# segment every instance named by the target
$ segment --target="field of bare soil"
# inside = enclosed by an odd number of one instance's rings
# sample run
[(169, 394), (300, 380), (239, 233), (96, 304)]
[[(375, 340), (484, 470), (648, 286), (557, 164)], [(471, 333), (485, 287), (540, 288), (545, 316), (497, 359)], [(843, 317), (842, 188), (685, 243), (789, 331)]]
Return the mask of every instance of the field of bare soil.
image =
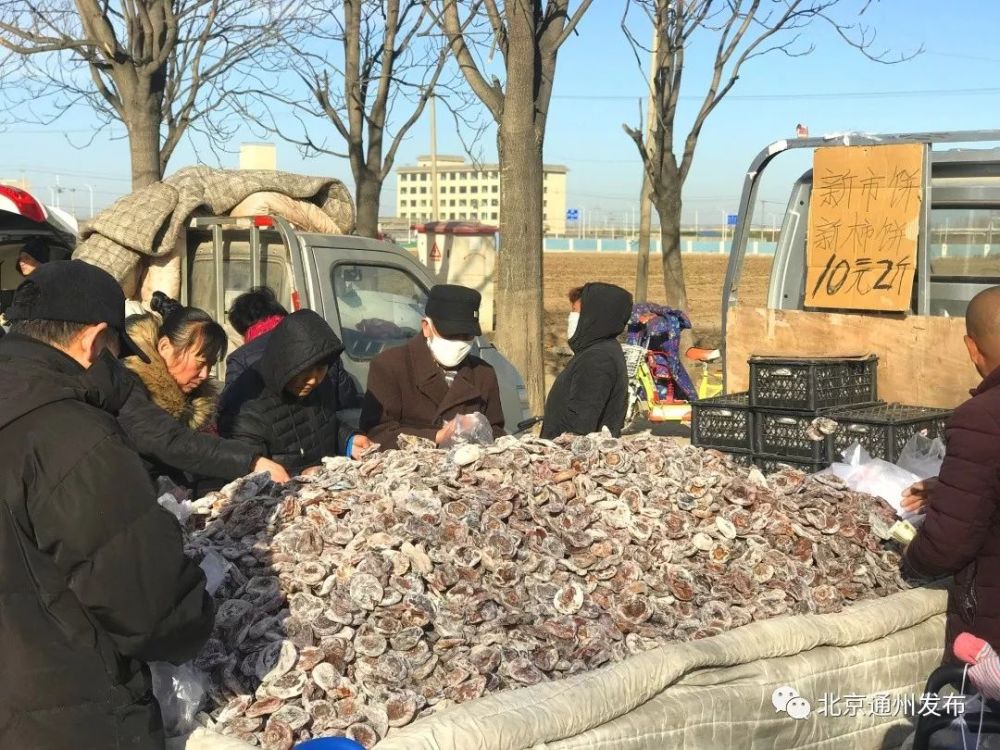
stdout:
[[(615, 284), (634, 292), (636, 255), (623, 253), (568, 253), (546, 253), (544, 259), (544, 301), (546, 316), (546, 369), (550, 379), (562, 366), (565, 360), (554, 350), (565, 346), (566, 315), (569, 309), (566, 295), (569, 289), (591, 281), (601, 281)], [(728, 255), (688, 254), (683, 258), (696, 345), (715, 347), (720, 344), (721, 312), (721, 295)], [(741, 300), (748, 304), (763, 305), (772, 258), (765, 256), (748, 256), (745, 262), (743, 280), (740, 287)], [(659, 255), (650, 257), (651, 275), (649, 280), (650, 302), (664, 301), (662, 272)]]

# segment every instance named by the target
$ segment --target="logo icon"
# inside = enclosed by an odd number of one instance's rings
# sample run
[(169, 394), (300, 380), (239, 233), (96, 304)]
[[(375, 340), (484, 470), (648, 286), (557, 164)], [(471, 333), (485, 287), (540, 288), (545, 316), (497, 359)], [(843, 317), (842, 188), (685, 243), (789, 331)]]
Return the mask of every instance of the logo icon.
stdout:
[(777, 712), (785, 712), (792, 718), (796, 720), (802, 720), (807, 718), (811, 712), (811, 705), (808, 700), (800, 696), (797, 690), (788, 685), (776, 688), (772, 695), (772, 704)]

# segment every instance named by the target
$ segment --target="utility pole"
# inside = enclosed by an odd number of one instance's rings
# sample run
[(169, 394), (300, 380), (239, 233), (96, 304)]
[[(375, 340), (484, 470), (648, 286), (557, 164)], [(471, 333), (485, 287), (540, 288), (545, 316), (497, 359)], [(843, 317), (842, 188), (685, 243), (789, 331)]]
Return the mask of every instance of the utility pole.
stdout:
[(89, 194), (89, 218), (93, 219), (94, 215), (94, 193), (93, 188), (90, 184), (85, 184), (84, 187), (88, 190)]
[[(647, 302), (648, 291), (651, 215), (651, 200), (652, 186), (647, 171), (643, 167), (643, 177), (640, 198), (640, 207), (637, 254), (637, 265), (635, 289), (635, 302)], [(651, 136), (655, 121), (654, 104), (655, 77), (658, 73), (658, 50), (659, 42), (656, 23), (654, 23), (649, 82), (649, 93), (647, 99), (647, 109), (645, 141), (647, 149), (651, 140)], [(640, 98), (639, 103), (641, 113), (642, 103)], [(664, 254), (667, 249), (663, 248)]]
[(433, 221), (440, 221), (439, 195), (437, 161), (436, 132), (436, 115), (435, 96), (431, 92), (428, 103), (430, 106), (430, 136), (431, 158), (431, 180)]

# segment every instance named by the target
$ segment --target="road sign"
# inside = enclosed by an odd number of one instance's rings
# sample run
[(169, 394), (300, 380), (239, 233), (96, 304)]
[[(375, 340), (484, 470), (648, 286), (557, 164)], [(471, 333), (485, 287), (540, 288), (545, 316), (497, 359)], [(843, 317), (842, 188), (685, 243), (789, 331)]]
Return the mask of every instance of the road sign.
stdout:
[(439, 261), (443, 258), (440, 250), (435, 242), (432, 246), (432, 248), (429, 254), (429, 259), (433, 261)]
[(566, 214), (566, 218), (568, 221), (579, 220), (579, 209), (567, 209)]
[(726, 220), (727, 226), (736, 226), (738, 221), (738, 214), (727, 214)]

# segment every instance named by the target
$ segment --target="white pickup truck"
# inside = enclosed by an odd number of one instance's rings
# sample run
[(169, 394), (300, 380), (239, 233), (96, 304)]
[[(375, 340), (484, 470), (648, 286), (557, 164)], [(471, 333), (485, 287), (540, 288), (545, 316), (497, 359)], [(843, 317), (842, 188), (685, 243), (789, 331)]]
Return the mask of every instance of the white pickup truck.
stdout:
[[(256, 285), (269, 286), (288, 309), (310, 308), (322, 315), (346, 345), (342, 363), (363, 391), (370, 362), (379, 352), (402, 344), (419, 331), (428, 292), (435, 282), (427, 269), (408, 252), (392, 243), (360, 237), (299, 232), (280, 216), (259, 216), (250, 218), (210, 217), (192, 219), (188, 232), (186, 257), (181, 277), (182, 302), (204, 309), (226, 326), (234, 345), (242, 343), (226, 320), (226, 313), (235, 297)], [(527, 393), (521, 376), (484, 335), (477, 339), (477, 354), (495, 368), (500, 388), (507, 431), (513, 432), (529, 417)], [(348, 424), (356, 428), (357, 411), (341, 415)]]

